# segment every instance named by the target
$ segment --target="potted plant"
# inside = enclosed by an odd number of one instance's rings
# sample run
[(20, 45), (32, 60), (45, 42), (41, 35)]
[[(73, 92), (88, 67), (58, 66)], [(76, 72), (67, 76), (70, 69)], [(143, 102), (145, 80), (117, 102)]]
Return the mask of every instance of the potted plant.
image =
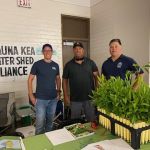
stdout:
[[(131, 71), (126, 74), (126, 78), (127, 79), (123, 80), (119, 77), (115, 78), (116, 77), (112, 77), (108, 80), (107, 81), (103, 75), (98, 78), (99, 85), (95, 91), (93, 91), (92, 99), (95, 105), (98, 106), (99, 110), (100, 111), (121, 122), (136, 129), (150, 125), (150, 89), (148, 85), (142, 80), (141, 76), (136, 76), (138, 77), (133, 80), (131, 80), (132, 75)], [(120, 136), (126, 140), (130, 142), (131, 140), (131, 134), (128, 129), (125, 128), (117, 124), (115, 124), (115, 133)], [(141, 137), (141, 143), (147, 143), (150, 139), (150, 130), (147, 130), (142, 132)], [(101, 115), (100, 114), (99, 120), (102, 125), (109, 129), (110, 129), (110, 120), (105, 117)], [(149, 66), (150, 65), (145, 65), (146, 71)]]

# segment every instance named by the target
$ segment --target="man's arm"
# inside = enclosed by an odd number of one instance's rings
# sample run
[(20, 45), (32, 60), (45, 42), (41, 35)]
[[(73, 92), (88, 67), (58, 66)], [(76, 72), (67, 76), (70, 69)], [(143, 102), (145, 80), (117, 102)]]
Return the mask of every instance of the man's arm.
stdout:
[(133, 90), (137, 90), (139, 87), (142, 80), (143, 80), (144, 72), (142, 69), (141, 67), (140, 69), (140, 67), (134, 59), (130, 58), (131, 59), (130, 62), (131, 60), (130, 70), (134, 72), (136, 77), (135, 78), (134, 82), (132, 86)]
[(63, 82), (62, 83), (63, 87), (64, 101), (65, 106), (69, 106), (70, 104), (70, 99), (68, 95), (68, 79), (64, 79), (63, 77)]
[(57, 98), (60, 99), (61, 89), (61, 82), (60, 75), (57, 75), (56, 77), (56, 81), (57, 93)]
[(137, 74), (134, 82), (132, 86), (133, 90), (135, 90), (135, 91), (139, 88), (140, 84), (140, 83), (143, 79), (144, 73), (139, 73), (141, 74)]
[(28, 78), (28, 92), (29, 98), (33, 105), (37, 104), (36, 103), (36, 99), (34, 95), (33, 94), (33, 85), (32, 87), (33, 80), (35, 76), (35, 75), (30, 74)]
[(99, 73), (98, 68), (95, 62), (93, 60), (92, 63), (92, 69), (94, 81), (95, 88), (99, 87), (98, 86), (98, 79)]
[(95, 87), (96, 89), (98, 86), (98, 80), (99, 72), (97, 71), (95, 72), (93, 72), (94, 79)]

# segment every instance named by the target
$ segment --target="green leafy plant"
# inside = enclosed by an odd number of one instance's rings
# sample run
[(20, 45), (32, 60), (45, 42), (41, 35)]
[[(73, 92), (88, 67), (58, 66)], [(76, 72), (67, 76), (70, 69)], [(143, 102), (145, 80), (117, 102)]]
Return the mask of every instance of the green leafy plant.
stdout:
[[(115, 78), (116, 77), (112, 77), (108, 80), (107, 81), (103, 75), (98, 78), (98, 82), (99, 82), (97, 89), (93, 92), (92, 99), (95, 105), (101, 108), (105, 109), (105, 110), (107, 114), (112, 113), (116, 114), (117, 116), (122, 117), (129, 120), (133, 123), (136, 123), (140, 121), (143, 121), (150, 124), (150, 89), (148, 85), (144, 82), (140, 76), (139, 76), (135, 79), (132, 81), (130, 80), (132, 76), (132, 75), (131, 71), (126, 74), (126, 78), (127, 79), (123, 80), (119, 77)], [(136, 84), (134, 83), (138, 84), (138, 88), (134, 89), (133, 86)], [(146, 66), (145, 68), (149, 68), (149, 65)]]

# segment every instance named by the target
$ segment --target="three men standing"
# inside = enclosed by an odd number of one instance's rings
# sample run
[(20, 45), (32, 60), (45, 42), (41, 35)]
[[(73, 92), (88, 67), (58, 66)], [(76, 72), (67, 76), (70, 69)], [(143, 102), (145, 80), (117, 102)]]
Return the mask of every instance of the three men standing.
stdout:
[[(75, 42), (73, 48), (74, 58), (67, 62), (64, 68), (63, 73), (63, 86), (64, 102), (65, 106), (70, 106), (71, 110), (71, 119), (76, 119), (80, 118), (83, 112), (87, 121), (94, 123), (96, 119), (95, 112), (95, 108), (92, 103), (90, 96), (92, 95), (92, 91), (96, 88), (98, 83), (97, 78), (99, 74), (98, 72), (98, 68), (93, 60), (89, 59), (90, 58), (85, 57), (85, 51), (83, 45), (79, 42)], [(28, 80), (28, 87), (29, 97), (31, 101), (35, 106), (36, 112), (36, 134), (40, 134), (52, 130), (52, 124), (56, 109), (57, 102), (60, 96), (61, 82), (59, 71), (59, 67), (58, 64), (51, 60), (53, 50), (51, 44), (44, 44), (42, 50), (44, 57), (44, 59), (38, 61), (33, 64)], [(112, 39), (109, 44), (111, 57), (104, 62), (102, 66), (102, 73), (108, 80), (112, 76), (116, 77), (119, 76), (123, 79), (125, 79), (126, 70), (132, 71), (136, 72), (136, 69), (133, 64), (137, 63), (133, 59), (122, 54), (122, 48), (120, 39)], [(33, 94), (33, 90), (32, 85), (35, 75), (37, 79), (36, 98)], [(143, 71), (141, 69), (138, 75), (142, 75)]]

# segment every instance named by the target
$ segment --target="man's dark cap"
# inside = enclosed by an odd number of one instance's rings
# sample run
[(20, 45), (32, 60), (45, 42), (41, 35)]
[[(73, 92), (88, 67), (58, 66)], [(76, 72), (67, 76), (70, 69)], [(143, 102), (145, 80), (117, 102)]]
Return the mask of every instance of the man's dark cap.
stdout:
[(42, 48), (42, 52), (45, 48), (46, 47), (48, 47), (53, 51), (52, 45), (48, 44), (44, 44)]
[(78, 46), (82, 48), (84, 48), (82, 43), (80, 42), (75, 42), (73, 46), (73, 48), (74, 48)]

